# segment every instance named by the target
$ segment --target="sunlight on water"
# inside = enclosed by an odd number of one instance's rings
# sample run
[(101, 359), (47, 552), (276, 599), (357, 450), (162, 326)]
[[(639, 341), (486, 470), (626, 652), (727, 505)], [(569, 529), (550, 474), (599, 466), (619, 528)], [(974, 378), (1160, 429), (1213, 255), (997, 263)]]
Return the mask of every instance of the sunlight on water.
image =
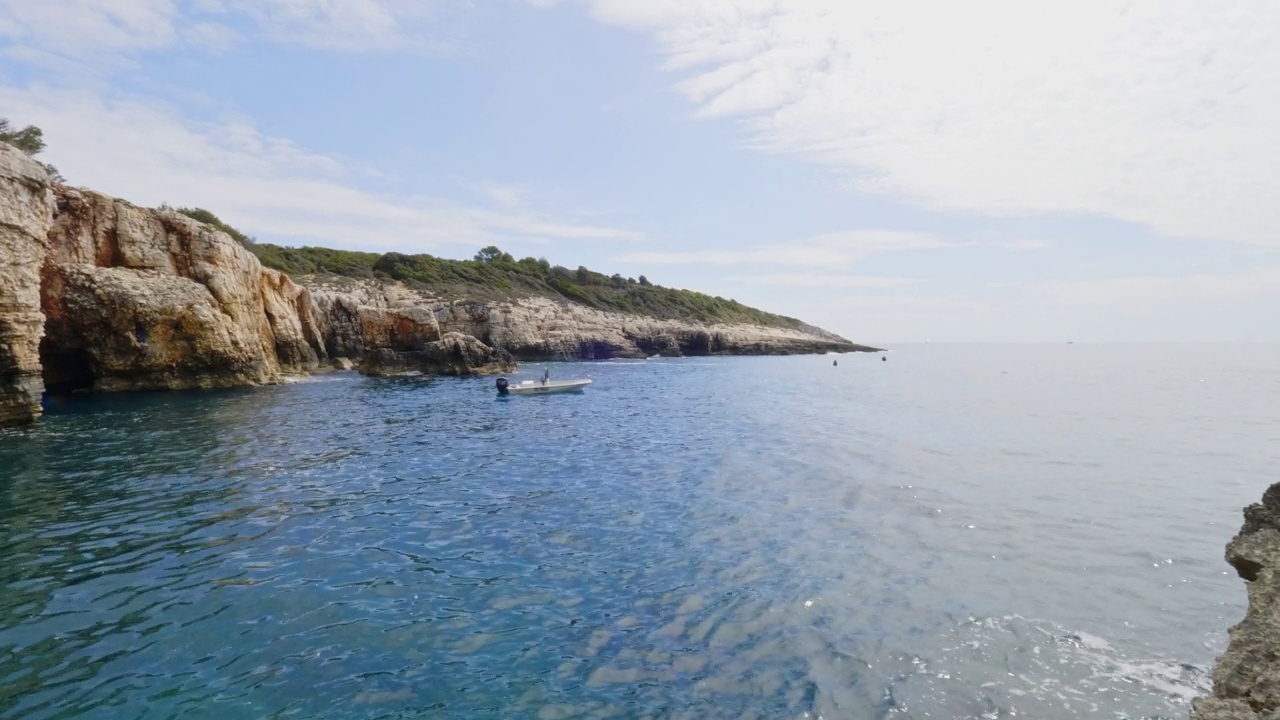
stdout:
[(1280, 453), (1280, 365), (1275, 348), (1074, 347), (915, 347), (878, 357), (847, 357), (837, 369), (822, 357), (664, 360), (561, 366), (557, 375), (585, 374), (596, 382), (583, 395), (496, 399), (490, 380), (366, 379), (348, 373), (249, 391), (59, 399), (38, 429), (0, 432), (0, 718), (107, 717), (398, 717), (1175, 718), (1209, 685), (1208, 668), (1243, 609), (1243, 588), (1220, 559), (1243, 505), (1258, 498)]

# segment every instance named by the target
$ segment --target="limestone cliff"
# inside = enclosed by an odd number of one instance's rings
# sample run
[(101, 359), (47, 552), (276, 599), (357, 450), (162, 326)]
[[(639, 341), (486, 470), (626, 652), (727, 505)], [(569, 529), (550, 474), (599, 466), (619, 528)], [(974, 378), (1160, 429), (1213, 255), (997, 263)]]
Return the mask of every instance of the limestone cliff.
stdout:
[(40, 305), (40, 270), (47, 247), (46, 235), (52, 218), (52, 196), (48, 175), (39, 164), (4, 143), (0, 143), (0, 426), (30, 423), (39, 416), (44, 389), (38, 353), (44, 321)]
[(39, 415), (42, 393), (80, 390), (115, 391), (227, 387), (277, 382), (283, 375), (357, 364), (363, 373), (377, 375), (413, 372), (456, 375), (509, 371), (515, 359), (598, 359), (655, 355), (776, 354), (870, 350), (808, 325), (785, 329), (742, 324), (709, 325), (608, 312), (542, 297), (513, 297), (494, 301), (460, 300), (398, 283), (324, 276), (293, 279), (263, 266), (254, 254), (220, 230), (168, 209), (147, 209), (91, 191), (51, 185), (43, 169), (20, 152), (0, 142), (0, 425), (25, 424)]
[(255, 256), (224, 234), (172, 211), (142, 209), (123, 201), (92, 192), (58, 187), (55, 213), (43, 266), (42, 304), (47, 320), (42, 356), (49, 385), (56, 390), (90, 386), (99, 391), (225, 387), (277, 382), (282, 372), (301, 372), (316, 368), (324, 352), (308, 292), (278, 272), (263, 269)]
[(369, 349), (360, 368), (362, 373), (372, 376), (383, 376), (415, 373), (452, 376), (485, 375), (502, 374), (512, 371), (515, 365), (512, 356), (505, 351), (488, 346), (472, 336), (450, 331), (439, 339), (421, 344), (420, 349), (400, 351), (384, 347)]
[(452, 332), (473, 336), (522, 360), (637, 358), (654, 355), (777, 354), (865, 351), (873, 350), (814, 327), (802, 330), (739, 324), (705, 325), (698, 323), (608, 312), (540, 297), (525, 297), (493, 302), (457, 301), (400, 284), (344, 278), (307, 276), (297, 279), (311, 290), (319, 308), (330, 355), (351, 357), (364, 347), (408, 350)]
[(1194, 702), (1192, 720), (1280, 720), (1280, 482), (1266, 490), (1261, 504), (1253, 504), (1245, 509), (1243, 528), (1227, 546), (1226, 560), (1247, 583), (1248, 607), (1244, 619), (1231, 629), (1228, 649), (1218, 661), (1213, 674), (1213, 695)]

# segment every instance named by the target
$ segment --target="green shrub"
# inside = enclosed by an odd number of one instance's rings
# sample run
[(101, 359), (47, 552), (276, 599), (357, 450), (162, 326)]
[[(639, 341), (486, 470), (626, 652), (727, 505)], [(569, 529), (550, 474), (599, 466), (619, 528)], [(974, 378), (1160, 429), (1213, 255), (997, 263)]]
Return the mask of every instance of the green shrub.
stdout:
[(247, 248), (252, 249), (256, 243), (248, 236), (224, 222), (212, 212), (202, 208), (181, 207), (173, 209), (177, 212), (198, 221), (212, 226), (225, 233)]

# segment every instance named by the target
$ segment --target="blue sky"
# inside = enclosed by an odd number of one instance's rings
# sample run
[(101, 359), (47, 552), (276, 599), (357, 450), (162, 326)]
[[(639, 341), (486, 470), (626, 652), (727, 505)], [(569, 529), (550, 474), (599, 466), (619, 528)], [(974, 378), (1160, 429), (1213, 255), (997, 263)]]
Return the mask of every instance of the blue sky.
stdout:
[(1280, 107), (1280, 7), (1272, 3), (1026, 3), (977, 0), (973, 3), (720, 0), (498, 0), (444, 3), (425, 0), (0, 0), (0, 115), (46, 129), (49, 159), (73, 182), (139, 203), (205, 206), (262, 241), (469, 257), (482, 245), (716, 294), (805, 319), (863, 342), (976, 341), (1280, 340), (1280, 135), (1272, 129)]

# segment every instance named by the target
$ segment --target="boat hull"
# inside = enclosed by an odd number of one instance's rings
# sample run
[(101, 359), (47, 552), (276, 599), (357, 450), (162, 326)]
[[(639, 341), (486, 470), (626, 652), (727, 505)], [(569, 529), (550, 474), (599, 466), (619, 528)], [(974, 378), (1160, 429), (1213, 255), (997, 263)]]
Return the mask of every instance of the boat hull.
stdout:
[(540, 382), (525, 383), (510, 385), (507, 389), (508, 393), (514, 395), (532, 395), (551, 394), (571, 392), (579, 392), (592, 383), (588, 378), (580, 380), (550, 381), (544, 384)]

